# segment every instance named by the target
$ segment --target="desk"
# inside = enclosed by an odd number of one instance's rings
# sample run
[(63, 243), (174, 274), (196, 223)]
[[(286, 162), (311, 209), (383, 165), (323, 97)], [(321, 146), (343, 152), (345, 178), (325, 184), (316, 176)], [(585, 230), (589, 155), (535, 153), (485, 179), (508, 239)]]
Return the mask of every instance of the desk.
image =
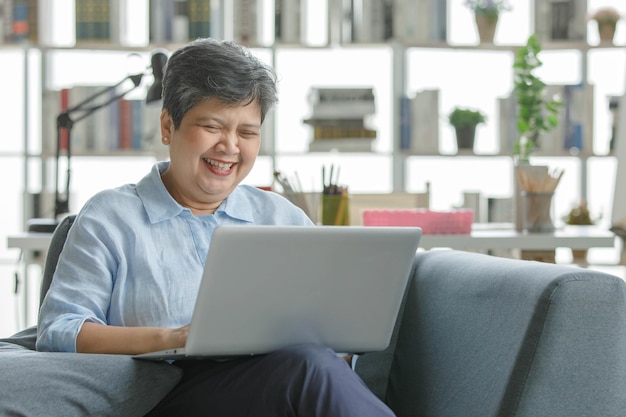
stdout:
[[(587, 249), (601, 247), (606, 248), (615, 247), (615, 234), (608, 230), (601, 229), (591, 226), (568, 226), (553, 233), (541, 233), (529, 234), (509, 229), (500, 229), (474, 228), (471, 234), (459, 235), (422, 235), (420, 246), (424, 248), (447, 248), (465, 250), (515, 249), (528, 250), (550, 250), (560, 247), (575, 249)], [(25, 251), (42, 251), (41, 259), (45, 259), (45, 253), (48, 248), (52, 235), (45, 233), (24, 233), (8, 237), (8, 248), (19, 248)]]
[[(493, 229), (488, 229), (488, 225), (475, 226), (470, 235), (423, 235), (421, 240), (420, 247), (428, 249), (437, 248), (447, 248), (472, 251), (502, 249), (516, 249), (530, 251), (553, 251), (559, 247), (575, 249), (587, 249), (600, 247), (607, 248), (615, 247), (615, 236), (613, 232), (590, 226), (567, 226), (552, 233), (542, 233), (530, 234), (518, 232), (511, 228)], [(52, 234), (44, 233), (24, 233), (8, 237), (8, 248), (19, 248), (24, 251), (25, 264), (36, 263), (43, 265)], [(25, 296), (25, 321), (28, 322), (27, 281), (27, 277), (25, 276), (24, 292)], [(35, 258), (31, 255), (35, 252), (41, 253)]]
[[(50, 233), (22, 233), (17, 235), (8, 236), (7, 243), (7, 248), (19, 248), (25, 251), (36, 251), (47, 252), (51, 240), (52, 234)], [(41, 257), (45, 260), (45, 255)]]
[(512, 229), (498, 229), (474, 228), (470, 234), (462, 235), (423, 235), (419, 246), (426, 248), (447, 248), (467, 250), (519, 249), (524, 250), (553, 250), (558, 247), (564, 247), (574, 249), (587, 249), (599, 247), (609, 248), (615, 246), (615, 234), (608, 230), (601, 229), (591, 226), (567, 226), (562, 229), (558, 229), (553, 233), (528, 233), (518, 232)]
[(22, 250), (24, 259), (23, 280), (23, 293), (24, 327), (30, 326), (30, 315), (28, 266), (32, 264), (43, 266), (45, 262), (47, 251), (52, 237), (52, 233), (23, 233), (7, 237), (7, 248), (18, 248)]

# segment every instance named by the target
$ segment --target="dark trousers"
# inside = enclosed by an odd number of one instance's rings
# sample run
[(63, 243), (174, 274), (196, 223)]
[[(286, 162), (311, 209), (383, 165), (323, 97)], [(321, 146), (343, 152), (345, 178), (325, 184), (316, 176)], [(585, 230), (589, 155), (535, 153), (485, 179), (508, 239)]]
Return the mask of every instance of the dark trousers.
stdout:
[(179, 361), (174, 366), (179, 366), (185, 371), (181, 382), (146, 417), (182, 416), (189, 417), (199, 416), (208, 417), (241, 417), (245, 416), (264, 417), (345, 417), (363, 417), (394, 416), (393, 412), (370, 391), (347, 363), (330, 349), (321, 346), (308, 344), (287, 348), (265, 355), (226, 361), (199, 360)]

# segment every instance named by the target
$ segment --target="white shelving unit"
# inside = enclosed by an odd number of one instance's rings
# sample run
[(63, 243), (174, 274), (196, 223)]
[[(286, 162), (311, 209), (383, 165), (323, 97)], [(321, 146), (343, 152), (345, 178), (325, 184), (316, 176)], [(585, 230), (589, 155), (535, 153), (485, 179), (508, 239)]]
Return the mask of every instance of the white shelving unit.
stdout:
[[(316, 37), (315, 45), (277, 44), (253, 47), (254, 53), (274, 65), (280, 76), (280, 102), (276, 110), (268, 152), (260, 157), (249, 181), (258, 185), (267, 185), (272, 182), (272, 171), (299, 172), (305, 191), (316, 191), (321, 183), (321, 165), (334, 163), (342, 166), (342, 179), (355, 192), (422, 191), (427, 181), (433, 184), (433, 202), (436, 208), (447, 208), (457, 203), (451, 193), (461, 194), (463, 190), (478, 190), (488, 195), (504, 196), (511, 191), (512, 171), (509, 155), (500, 153), (497, 135), (497, 98), (509, 94), (512, 87), (512, 62), (515, 49), (523, 43), (532, 29), (531, 15), (532, 1), (515, 2), (513, 11), (503, 14), (494, 45), (482, 45), (478, 43), (470, 13), (460, 0), (448, 0), (449, 16), (449, 38), (447, 43), (410, 45), (392, 41), (378, 44), (341, 44), (341, 0), (329, 0), (320, 8), (327, 18), (322, 27), (327, 34)], [(311, 86), (374, 86), (377, 103), (375, 122), (379, 134), (373, 153), (308, 153), (309, 127), (301, 123), (307, 114), (306, 94)], [(112, 44), (73, 44), (57, 34), (60, 45), (32, 45), (24, 48), (24, 54), (40, 54), (41, 89), (54, 88), (72, 83), (98, 82), (108, 86), (128, 73), (121, 62), (130, 55), (139, 53), (147, 63), (150, 51), (159, 48), (174, 49), (180, 45), (154, 45), (145, 43), (132, 46)], [(410, 155), (399, 151), (398, 97), (429, 87), (441, 88), (440, 155)], [(616, 165), (600, 137), (605, 134), (600, 128), (608, 123), (608, 107), (601, 102), (607, 94), (623, 95), (624, 85), (617, 87), (612, 75), (610, 80), (599, 80), (611, 85), (612, 90), (599, 86), (596, 91), (597, 154), (573, 156), (564, 154), (539, 156), (538, 161), (563, 165), (576, 187), (567, 189), (567, 198), (557, 198), (557, 214), (579, 198), (594, 198), (590, 185), (597, 166)], [(592, 81), (597, 71), (594, 62), (598, 56), (612, 56), (616, 74), (624, 74), (626, 67), (622, 41), (624, 28), (620, 26), (617, 37), (619, 46), (597, 47), (590, 33), (589, 43), (542, 44), (547, 70), (565, 62), (568, 68), (554, 78), (546, 72), (548, 82), (571, 82)], [(456, 154), (452, 130), (444, 119), (448, 111), (456, 104), (467, 104), (487, 112), (489, 122), (478, 130), (476, 155)], [(27, 140), (25, 180), (29, 191), (36, 192), (31, 176), (39, 176), (42, 189), (49, 192), (51, 184), (50, 155), (40, 154), (32, 139)], [(101, 154), (77, 154), (75, 160), (98, 157), (119, 162), (130, 157), (154, 159), (154, 154), (126, 152)], [(115, 59), (116, 64), (108, 65), (107, 78), (93, 70), (102, 54)], [(458, 188), (443, 185), (441, 180), (457, 176)], [(38, 126), (37, 117), (31, 118), (31, 110), (25, 123), (28, 129)], [(494, 172), (480, 173), (467, 166), (493, 167)], [(609, 210), (605, 203), (596, 208), (590, 200), (591, 209)], [(603, 4), (597, 0), (589, 0), (589, 8)], [(39, 157), (45, 162), (37, 169), (32, 168)], [(27, 131), (24, 136), (30, 138), (38, 136)], [(79, 72), (64, 69), (81, 67)], [(508, 29), (516, 21), (517, 29)], [(472, 172), (472, 177), (458, 173)], [(506, 74), (498, 78), (492, 74)]]

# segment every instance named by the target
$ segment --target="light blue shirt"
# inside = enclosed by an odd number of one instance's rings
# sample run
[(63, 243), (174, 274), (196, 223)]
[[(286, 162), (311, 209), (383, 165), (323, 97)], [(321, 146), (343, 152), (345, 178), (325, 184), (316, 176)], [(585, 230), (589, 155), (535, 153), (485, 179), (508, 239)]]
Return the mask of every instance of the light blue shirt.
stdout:
[(100, 192), (91, 198), (80, 211), (69, 233), (58, 263), (51, 286), (40, 310), (38, 327), (37, 350), (75, 352), (77, 335), (84, 321), (120, 326), (143, 326), (178, 327), (186, 325), (190, 322), (204, 265), (213, 232), (219, 224), (314, 225), (304, 212), (280, 195), (244, 185), (238, 186), (212, 215), (195, 216), (173, 199), (162, 182), (160, 175), (168, 166), (169, 162), (160, 162), (139, 182)]

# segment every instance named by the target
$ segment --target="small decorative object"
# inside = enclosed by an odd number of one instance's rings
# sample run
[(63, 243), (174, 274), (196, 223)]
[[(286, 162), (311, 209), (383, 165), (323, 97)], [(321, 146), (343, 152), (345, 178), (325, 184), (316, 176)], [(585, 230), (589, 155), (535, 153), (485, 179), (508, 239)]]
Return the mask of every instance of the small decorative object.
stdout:
[(529, 157), (532, 152), (539, 147), (540, 134), (554, 129), (558, 124), (558, 115), (563, 103), (552, 97), (546, 97), (546, 85), (540, 78), (535, 75), (536, 70), (544, 64), (539, 58), (541, 47), (534, 33), (528, 39), (526, 45), (517, 49), (513, 66), (514, 72), (514, 93), (518, 104), (517, 119), (517, 128), (520, 138), (514, 145), (514, 154), (517, 163), (529, 163)]
[(597, 10), (589, 16), (589, 20), (594, 20), (597, 24), (597, 28), (601, 43), (613, 43), (613, 41), (617, 23), (621, 17), (619, 13), (615, 8), (609, 7), (604, 7)]
[(459, 209), (444, 211), (434, 211), (422, 208), (414, 209), (367, 209), (362, 212), (364, 226), (414, 226), (421, 227), (424, 234), (470, 234), (474, 218), (474, 211), (471, 209)]
[[(595, 221), (591, 217), (586, 201), (582, 200), (577, 206), (573, 207), (565, 218), (565, 223), (569, 225), (586, 226), (595, 224)], [(574, 263), (586, 263), (587, 251), (586, 249), (571, 249)]]
[(556, 187), (557, 187), (563, 174), (563, 170), (556, 170), (545, 175), (528, 175), (532, 171), (516, 170), (517, 177), (517, 181), (521, 188), (521, 194), (523, 201), (523, 231), (530, 233), (549, 233), (554, 231), (555, 229), (552, 219), (552, 201)]
[(486, 122), (486, 116), (480, 111), (467, 108), (455, 107), (448, 117), (449, 123), (454, 127), (456, 135), (458, 149), (466, 149), (473, 150), (475, 139), (475, 132), (477, 125)]
[(481, 43), (493, 43), (499, 17), (501, 12), (511, 10), (511, 7), (507, 0), (466, 0), (465, 5), (474, 11), (476, 25)]

